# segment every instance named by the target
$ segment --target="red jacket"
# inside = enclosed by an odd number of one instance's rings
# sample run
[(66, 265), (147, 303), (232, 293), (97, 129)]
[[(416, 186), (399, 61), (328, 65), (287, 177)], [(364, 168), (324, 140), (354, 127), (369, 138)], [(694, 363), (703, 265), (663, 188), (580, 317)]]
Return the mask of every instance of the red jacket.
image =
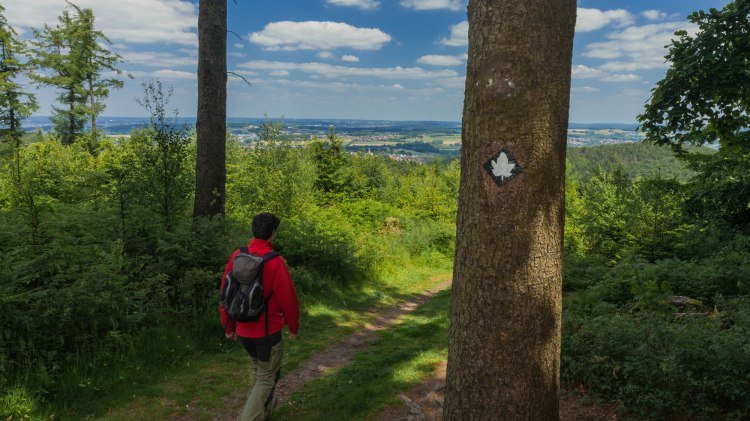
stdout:
[[(289, 271), (283, 258), (277, 257), (266, 262), (263, 267), (263, 286), (266, 297), (271, 296), (268, 306), (269, 321), (268, 326), (268, 335), (273, 334), (283, 329), (284, 323), (288, 326), (291, 333), (297, 334), (299, 325), (299, 309), (297, 295)], [(256, 322), (236, 322), (229, 318), (225, 308), (221, 304), (220, 309), (222, 324), (226, 333), (236, 332), (238, 336), (249, 338), (260, 338), (265, 337), (265, 311)], [(248, 252), (257, 256), (262, 256), (274, 250), (270, 242), (254, 238), (249, 243)], [(238, 249), (230, 257), (222, 278), (221, 286), (223, 290), (227, 274), (232, 270), (234, 257), (240, 253)]]

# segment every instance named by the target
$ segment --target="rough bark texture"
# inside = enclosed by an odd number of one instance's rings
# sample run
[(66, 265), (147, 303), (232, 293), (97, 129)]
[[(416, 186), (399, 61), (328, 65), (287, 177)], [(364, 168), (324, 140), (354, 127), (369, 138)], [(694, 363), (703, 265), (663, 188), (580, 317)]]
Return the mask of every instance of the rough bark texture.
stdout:
[[(462, 157), (446, 393), (445, 420), (549, 420), (559, 418), (559, 382), (565, 161), (572, 50), (576, 9), (576, 0), (471, 0), (468, 7), (469, 28), (469, 46), (462, 134)], [(499, 187), (484, 168), (485, 163), (502, 149), (507, 150), (524, 170)]]
[(199, 23), (198, 103), (196, 129), (197, 139), (196, 184), (194, 217), (223, 215), (225, 210), (226, 154), (226, 90), (227, 74), (226, 55), (227, 9), (226, 0), (201, 0), (199, 6)]

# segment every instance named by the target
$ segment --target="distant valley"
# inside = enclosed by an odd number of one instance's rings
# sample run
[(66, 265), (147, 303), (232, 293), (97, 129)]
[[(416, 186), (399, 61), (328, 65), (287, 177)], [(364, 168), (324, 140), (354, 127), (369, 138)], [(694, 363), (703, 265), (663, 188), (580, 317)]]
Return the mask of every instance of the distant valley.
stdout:
[[(273, 120), (261, 118), (228, 118), (227, 123), (228, 130), (240, 143), (250, 145), (258, 140), (262, 125), (267, 122), (283, 123), (282, 135), (284, 139), (295, 144), (301, 144), (316, 137), (326, 136), (332, 128), (338, 137), (342, 139), (348, 151), (387, 155), (400, 159), (424, 161), (436, 158), (448, 158), (460, 156), (461, 122), (421, 121), (408, 121), (295, 119)], [(637, 130), (637, 125), (611, 124), (583, 124), (571, 123), (568, 132), (568, 146), (575, 147), (636, 142), (643, 140), (643, 135)], [(115, 136), (128, 136), (132, 130), (148, 126), (148, 119), (135, 117), (100, 117), (98, 124), (106, 135)], [(50, 131), (52, 127), (48, 117), (31, 117), (24, 122), (24, 126), (30, 131), (41, 130), (45, 132)], [(178, 117), (171, 121), (177, 125), (195, 126), (195, 119)]]

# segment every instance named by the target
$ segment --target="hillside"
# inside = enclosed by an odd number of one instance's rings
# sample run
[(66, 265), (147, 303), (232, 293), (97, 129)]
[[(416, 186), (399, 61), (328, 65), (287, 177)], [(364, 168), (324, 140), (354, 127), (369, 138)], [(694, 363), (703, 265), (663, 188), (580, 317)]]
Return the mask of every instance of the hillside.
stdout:
[[(570, 164), (573, 177), (578, 180), (588, 180), (598, 168), (610, 171), (620, 164), (632, 180), (637, 177), (646, 178), (652, 178), (675, 179), (683, 181), (689, 178), (694, 173), (686, 167), (684, 162), (675, 157), (671, 149), (650, 144), (639, 142), (602, 145), (587, 147), (569, 147), (567, 151), (567, 158)], [(713, 153), (710, 148), (699, 148), (702, 153)]]

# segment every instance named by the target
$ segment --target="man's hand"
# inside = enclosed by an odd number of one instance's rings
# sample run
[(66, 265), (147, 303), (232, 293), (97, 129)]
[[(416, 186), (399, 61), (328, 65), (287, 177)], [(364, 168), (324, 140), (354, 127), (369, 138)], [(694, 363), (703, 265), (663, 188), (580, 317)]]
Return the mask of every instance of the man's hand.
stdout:
[(237, 340), (237, 336), (235, 332), (225, 332), (225, 337), (228, 339), (233, 340)]
[(291, 333), (290, 331), (289, 335), (289, 339), (293, 340), (297, 338), (297, 334)]

